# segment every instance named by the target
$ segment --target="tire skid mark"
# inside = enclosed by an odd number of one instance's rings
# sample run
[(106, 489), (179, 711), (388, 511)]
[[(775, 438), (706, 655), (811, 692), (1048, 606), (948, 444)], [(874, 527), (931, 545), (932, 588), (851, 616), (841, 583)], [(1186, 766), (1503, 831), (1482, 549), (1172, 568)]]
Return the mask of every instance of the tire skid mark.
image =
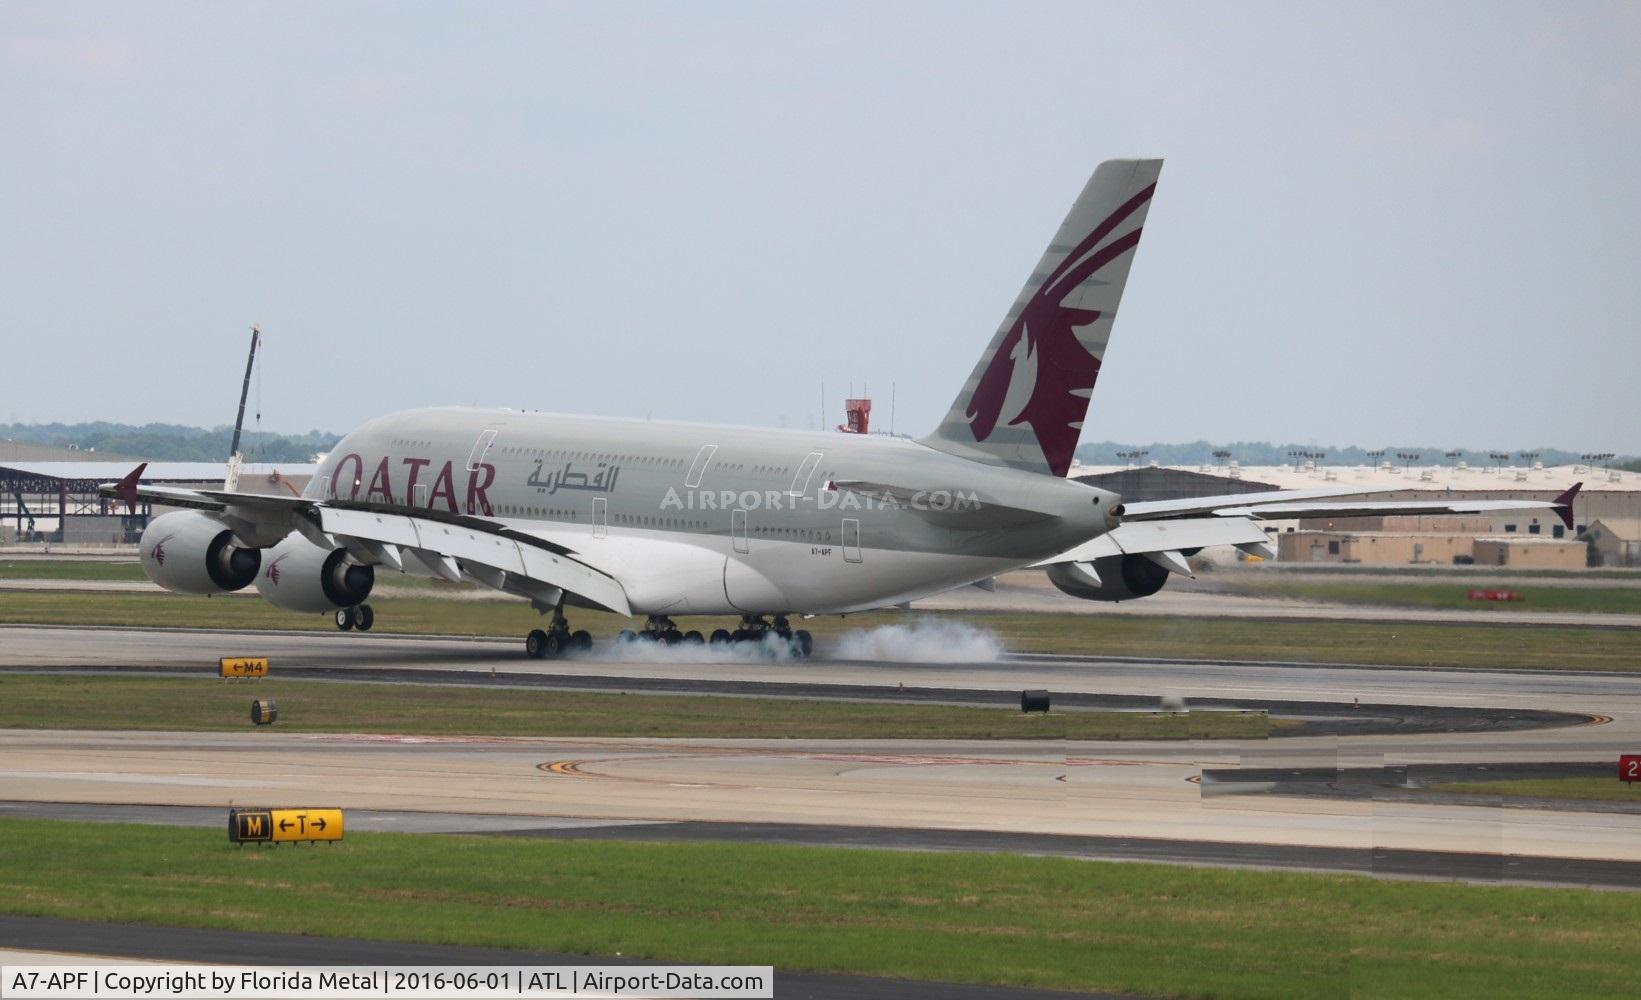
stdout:
[[(851, 764), (867, 769), (875, 766), (1011, 766), (1052, 767), (1057, 770), (1086, 767), (1126, 767), (1155, 765), (1161, 762), (1088, 758), (998, 758), (924, 755), (912, 756), (810, 752), (788, 752), (727, 748), (725, 752), (710, 754), (715, 757), (782, 759)], [(688, 784), (675, 779), (610, 773), (592, 768), (630, 764), (696, 762), (705, 754), (695, 752), (552, 760), (536, 764), (534, 768), (546, 774), (568, 777), (592, 777), (624, 782), (676, 786)], [(715, 787), (758, 788), (756, 783), (714, 781), (704, 783)], [(835, 778), (854, 772), (855, 767), (843, 767), (832, 772)], [(1056, 780), (1068, 780), (1063, 773)]]

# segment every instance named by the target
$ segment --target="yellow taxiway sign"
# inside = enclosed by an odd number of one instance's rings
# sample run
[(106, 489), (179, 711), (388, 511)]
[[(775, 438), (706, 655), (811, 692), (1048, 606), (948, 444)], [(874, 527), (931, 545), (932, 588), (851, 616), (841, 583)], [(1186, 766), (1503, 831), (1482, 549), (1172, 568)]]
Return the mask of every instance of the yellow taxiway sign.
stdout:
[(220, 676), (224, 678), (239, 678), (264, 677), (268, 674), (269, 662), (267, 657), (220, 657), (219, 662)]
[(344, 827), (343, 810), (334, 808), (312, 809), (236, 809), (229, 812), (229, 838), (233, 843), (324, 841), (342, 840)]

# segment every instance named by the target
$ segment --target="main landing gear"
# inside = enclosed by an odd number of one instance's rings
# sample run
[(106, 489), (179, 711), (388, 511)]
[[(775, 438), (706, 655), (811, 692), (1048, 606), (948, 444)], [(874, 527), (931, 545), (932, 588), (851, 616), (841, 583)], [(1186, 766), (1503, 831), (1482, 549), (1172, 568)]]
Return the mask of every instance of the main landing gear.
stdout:
[(369, 631), (374, 624), (374, 614), (372, 608), (367, 604), (363, 604), (356, 607), (338, 609), (335, 613), (334, 620), (338, 629), (342, 631), (354, 630), (363, 631)]
[(807, 658), (812, 652), (812, 636), (806, 629), (791, 629), (787, 616), (781, 615), (773, 616), (773, 621), (766, 621), (762, 615), (747, 615), (742, 618), (740, 626), (733, 631), (718, 629), (713, 632), (709, 642), (716, 646), (750, 644), (769, 644), (771, 637), (787, 645), (793, 658)]
[(671, 619), (663, 615), (649, 615), (642, 629), (636, 632), (629, 629), (622, 630), (616, 637), (618, 642), (651, 642), (663, 645), (701, 645), (705, 643), (705, 639), (699, 631), (691, 630), (686, 633), (679, 630)]
[[(812, 653), (812, 635), (805, 629), (792, 629), (786, 616), (746, 615), (735, 630), (716, 629), (709, 639), (697, 630), (681, 631), (671, 619), (663, 615), (649, 615), (641, 630), (624, 629), (616, 637), (616, 643), (645, 643), (660, 646), (684, 646), (745, 647), (760, 648), (774, 658), (787, 655), (795, 659), (807, 658)], [(554, 609), (552, 621), (548, 628), (532, 630), (526, 638), (526, 653), (533, 658), (552, 659), (591, 649), (592, 637), (587, 631), (571, 631), (560, 607)]]
[(527, 635), (525, 645), (527, 654), (533, 658), (555, 659), (574, 651), (585, 651), (592, 647), (592, 635), (584, 630), (571, 631), (560, 606), (554, 609), (552, 620), (547, 630), (535, 629)]

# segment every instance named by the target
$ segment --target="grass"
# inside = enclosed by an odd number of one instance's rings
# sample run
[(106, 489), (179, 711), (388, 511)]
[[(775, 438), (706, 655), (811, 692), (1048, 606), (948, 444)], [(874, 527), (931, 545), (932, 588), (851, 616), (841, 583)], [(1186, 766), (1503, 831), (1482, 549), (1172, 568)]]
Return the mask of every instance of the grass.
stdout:
[[(1641, 587), (1536, 586), (1514, 582), (1500, 583), (1483, 581), (1430, 583), (1304, 582), (1263, 579), (1233, 581), (1226, 586), (1234, 592), (1264, 597), (1278, 597), (1327, 603), (1429, 609), (1458, 609), (1476, 611), (1510, 611), (1576, 613), (1641, 614)], [(1471, 589), (1511, 590), (1525, 595), (1525, 601), (1471, 601), (1467, 595)]]
[[(815, 619), (800, 624), (814, 632), (824, 656), (826, 641), (846, 631), (919, 621), (962, 623), (995, 632), (1008, 650), (1164, 658), (1343, 662), (1371, 665), (1641, 671), (1641, 630), (1543, 626), (1199, 618), (1039, 613), (914, 613), (887, 612)], [(256, 599), (147, 594), (20, 591), (0, 594), (0, 623), (260, 629), (333, 629), (328, 616), (292, 614)], [(543, 621), (524, 602), (512, 600), (451, 601), (433, 598), (395, 597), (372, 600), (379, 632), (520, 637)], [(606, 638), (634, 621), (605, 613), (573, 611), (573, 624)], [(709, 630), (726, 625), (726, 618), (679, 618), (680, 628)]]
[[(102, 561), (91, 559), (74, 559), (52, 560), (45, 559), (13, 560), (0, 559), (0, 580), (29, 580), (78, 581), (92, 583), (117, 582), (147, 582), (148, 578), (135, 558), (119, 561)], [(466, 583), (453, 584), (443, 580), (395, 574), (383, 580), (383, 585), (398, 590), (456, 593), (483, 591), (478, 585)]]
[(249, 700), (272, 697), (279, 709), (278, 729), (305, 732), (351, 732), (432, 735), (563, 737), (658, 737), (872, 739), (885, 737), (940, 739), (1069, 739), (1092, 740), (1260, 738), (1268, 734), (1268, 718), (1260, 712), (1193, 712), (1188, 714), (1063, 711), (1033, 716), (1003, 708), (788, 699), (578, 692), (270, 679), (252, 683), (199, 679), (0, 675), (0, 728), (214, 731), (250, 729)]
[(330, 847), (234, 848), (220, 830), (0, 819), (0, 912), (67, 918), (339, 936), (719, 964), (771, 964), (780, 968), (1168, 996), (1273, 997), (1627, 996), (1635, 987), (1635, 956), (1641, 948), (1641, 894), (1383, 881), (1363, 877), (1224, 870), (966, 853), (910, 853), (747, 844), (662, 844), (360, 833)]
[(143, 581), (147, 579), (139, 563), (134, 560), (111, 562), (88, 560), (0, 560), (0, 580), (76, 580), (97, 582), (120, 581)]
[(1494, 796), (1593, 801), (1628, 802), (1641, 804), (1641, 783), (1625, 783), (1618, 780), (1616, 774), (1608, 778), (1585, 776), (1557, 778), (1511, 779), (1445, 783), (1421, 787), (1420, 791), (1435, 793), (1473, 794)]

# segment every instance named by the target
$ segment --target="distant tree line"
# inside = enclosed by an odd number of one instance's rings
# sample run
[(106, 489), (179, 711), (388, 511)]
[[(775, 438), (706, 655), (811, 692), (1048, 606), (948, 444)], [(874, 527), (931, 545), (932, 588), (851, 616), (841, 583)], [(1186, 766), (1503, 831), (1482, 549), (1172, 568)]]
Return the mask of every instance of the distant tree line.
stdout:
[[(98, 422), (77, 424), (22, 424), (0, 425), (0, 438), (25, 443), (108, 453), (155, 461), (227, 461), (233, 428), (222, 426), (209, 429), (157, 423), (140, 426)], [(249, 462), (307, 463), (315, 453), (328, 451), (340, 439), (338, 434), (313, 430), (303, 434), (244, 431), (240, 445)]]
[[(1220, 465), (1232, 460), (1246, 466), (1276, 466), (1305, 460), (1293, 457), (1291, 453), (1320, 453), (1326, 456), (1318, 461), (1324, 465), (1367, 465), (1375, 463), (1368, 451), (1382, 451), (1379, 462), (1403, 463), (1402, 454), (1419, 454), (1414, 464), (1423, 466), (1452, 464), (1456, 460), (1446, 457), (1451, 450), (1463, 452), (1459, 457), (1473, 467), (1495, 464), (1489, 456), (1494, 452), (1510, 454), (1504, 465), (1524, 465), (1523, 451), (1537, 455), (1536, 460), (1548, 466), (1582, 463), (1580, 453), (1548, 447), (1459, 449), (1441, 446), (1385, 445), (1383, 449), (1309, 444), (1275, 444), (1268, 442), (1236, 442), (1217, 444), (1206, 441), (1141, 445), (1104, 441), (1081, 444), (1075, 452), (1078, 462), (1089, 465), (1117, 465), (1156, 462), (1162, 465)], [(1615, 459), (1615, 467), (1641, 471), (1641, 459)], [(1132, 458), (1134, 452), (1145, 452), (1142, 458)], [(1229, 452), (1224, 456), (1216, 456), (1215, 452)]]
[[(140, 426), (98, 422), (77, 424), (0, 424), (0, 438), (28, 443), (124, 455), (142, 459), (178, 461), (226, 461), (232, 427), (203, 428), (155, 423)], [(1363, 447), (1239, 442), (1217, 444), (1203, 440), (1193, 442), (1138, 445), (1107, 441), (1084, 443), (1075, 450), (1078, 462), (1091, 465), (1119, 465), (1134, 461), (1172, 465), (1217, 465), (1233, 460), (1243, 465), (1281, 465), (1293, 462), (1292, 452), (1323, 453), (1322, 465), (1366, 465), (1373, 461)], [(304, 434), (244, 431), (241, 447), (250, 462), (307, 462), (314, 454), (331, 450), (341, 435), (312, 429)], [(1386, 445), (1380, 461), (1399, 462), (1398, 454), (1419, 454), (1418, 465), (1449, 465), (1448, 451), (1463, 450), (1462, 458), (1474, 467), (1490, 464), (1490, 452), (1510, 453), (1508, 464), (1522, 464), (1521, 452), (1534, 452), (1545, 465), (1579, 464), (1581, 453), (1546, 447), (1534, 449), (1457, 449), (1435, 446)], [(1614, 467), (1641, 472), (1641, 458), (1622, 456), (1612, 462)], [(1145, 452), (1142, 459), (1124, 458), (1121, 453)]]

